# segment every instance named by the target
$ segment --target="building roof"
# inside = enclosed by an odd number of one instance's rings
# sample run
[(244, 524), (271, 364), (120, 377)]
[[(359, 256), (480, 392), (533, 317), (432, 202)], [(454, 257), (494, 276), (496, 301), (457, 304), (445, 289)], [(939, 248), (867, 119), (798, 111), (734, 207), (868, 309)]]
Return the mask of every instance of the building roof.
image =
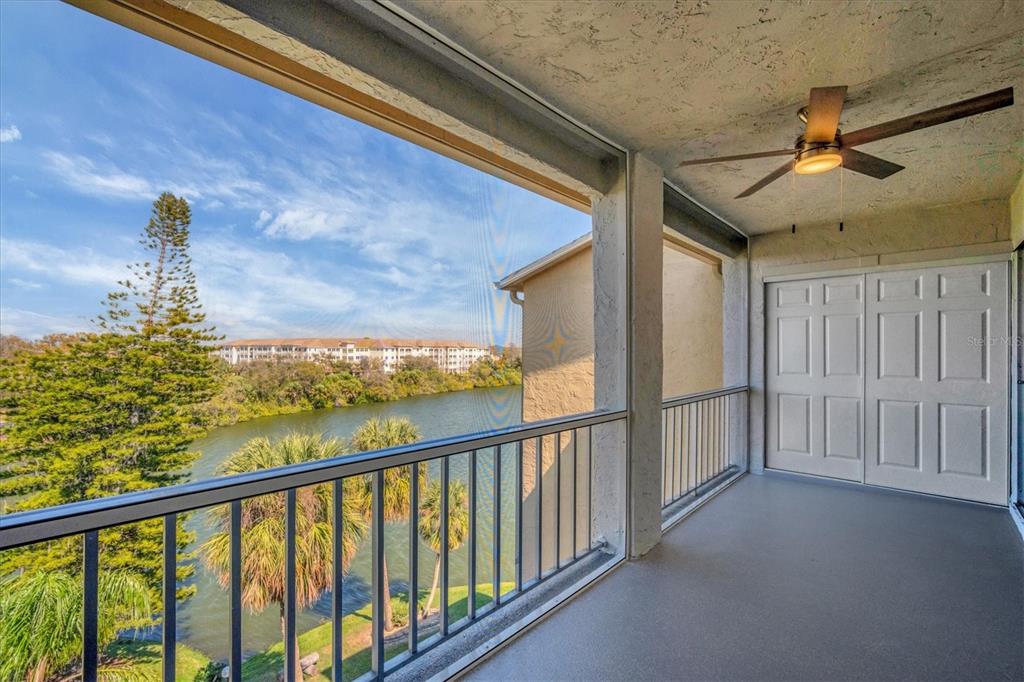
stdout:
[(480, 348), (480, 346), (465, 341), (449, 340), (378, 338), (364, 337), (305, 337), (303, 338), (282, 338), (242, 339), (223, 342), (222, 347), (267, 346), (286, 346), (330, 348), (351, 345), (361, 348), (409, 347), (421, 348), (426, 347)]
[[(494, 283), (497, 289), (513, 292), (521, 291), (525, 282), (552, 267), (589, 248), (592, 241), (592, 233), (588, 233), (535, 260)], [(670, 228), (663, 227), (663, 237), (667, 245), (701, 261), (717, 267), (722, 266), (720, 256), (686, 239)]]
[(551, 267), (589, 248), (592, 240), (592, 233), (587, 233), (515, 271), (495, 283), (496, 287), (501, 290), (512, 291), (521, 291), (524, 282)]

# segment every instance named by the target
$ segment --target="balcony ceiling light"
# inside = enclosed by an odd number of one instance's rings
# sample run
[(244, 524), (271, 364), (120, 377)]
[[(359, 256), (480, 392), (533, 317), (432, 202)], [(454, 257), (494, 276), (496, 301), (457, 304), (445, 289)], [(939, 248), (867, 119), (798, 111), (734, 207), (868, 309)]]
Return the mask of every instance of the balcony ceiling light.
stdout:
[(801, 151), (797, 154), (794, 170), (798, 174), (810, 175), (823, 173), (831, 170), (839, 166), (842, 160), (838, 147), (834, 145), (808, 148)]

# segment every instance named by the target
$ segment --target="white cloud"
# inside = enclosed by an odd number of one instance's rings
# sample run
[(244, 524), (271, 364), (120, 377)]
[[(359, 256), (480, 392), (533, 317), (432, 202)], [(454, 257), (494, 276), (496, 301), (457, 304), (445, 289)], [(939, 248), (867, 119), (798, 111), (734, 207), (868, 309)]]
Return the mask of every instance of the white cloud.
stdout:
[(295, 205), (295, 202), (286, 202), (287, 207), (280, 210), (270, 221), (265, 223), (264, 232), (269, 237), (282, 237), (298, 241), (304, 241), (316, 238), (335, 240), (353, 236), (345, 233), (355, 227), (356, 222), (348, 218), (358, 210), (356, 206), (344, 206), (341, 201), (335, 199), (333, 207)]
[(33, 290), (44, 288), (44, 284), (12, 277), (7, 280), (15, 286), (22, 289)]
[(124, 260), (98, 254), (87, 248), (65, 249), (38, 242), (10, 239), (0, 239), (0, 263), (5, 271), (12, 269), (39, 274), (45, 278), (80, 284), (101, 285), (113, 288), (126, 273)]
[(5, 307), (0, 309), (0, 335), (14, 335), (26, 338), (39, 338), (48, 334), (61, 333), (72, 333), (92, 329), (91, 321), (81, 318), (42, 314), (31, 311), (15, 308)]
[[(360, 298), (350, 289), (327, 280), (307, 265), (276, 251), (255, 248), (224, 239), (207, 239), (194, 242), (192, 250), (199, 285), (200, 301), (220, 332), (232, 337), (282, 334), (295, 324), (294, 319), (324, 320), (342, 318), (353, 313)], [(28, 240), (0, 239), (0, 264), (5, 272), (30, 272), (43, 279), (77, 285), (114, 289), (126, 273), (126, 263), (134, 258), (130, 253), (115, 257), (101, 255), (88, 248), (67, 249)], [(86, 324), (62, 318), (57, 322), (43, 322), (50, 316), (11, 309), (20, 333), (38, 335), (55, 331), (82, 330)], [(44, 286), (36, 282), (12, 277), (7, 280), (15, 285)]]
[(20, 140), (22, 136), (21, 132), (17, 126), (13, 124), (7, 127), (0, 128), (0, 143), (10, 142)]
[(124, 199), (153, 199), (157, 194), (152, 185), (145, 178), (123, 171), (112, 165), (102, 169), (89, 158), (78, 155), (68, 155), (56, 152), (45, 152), (44, 155), (53, 171), (72, 189), (81, 193), (103, 198)]
[(211, 322), (217, 324), (219, 332), (232, 337), (282, 334), (296, 318), (314, 319), (337, 318), (350, 314), (359, 300), (352, 290), (329, 281), (306, 265), (280, 252), (264, 250), (222, 239), (196, 240), (192, 249), (201, 299)]

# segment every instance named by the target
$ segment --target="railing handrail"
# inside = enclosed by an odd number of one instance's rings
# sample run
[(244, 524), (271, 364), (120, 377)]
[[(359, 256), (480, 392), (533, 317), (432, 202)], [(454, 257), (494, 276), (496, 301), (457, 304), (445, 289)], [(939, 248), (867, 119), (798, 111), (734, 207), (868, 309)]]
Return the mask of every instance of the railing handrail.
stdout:
[(716, 389), (674, 397), (663, 400), (662, 405), (663, 409), (702, 401), (748, 391), (749, 385), (737, 385), (731, 387)]
[(283, 466), (265, 470), (208, 479), (0, 516), (0, 550), (140, 521), (294, 488), (325, 483), (341, 478), (506, 444), (540, 436), (617, 421), (628, 416), (625, 410), (598, 411), (410, 444), (396, 447)]

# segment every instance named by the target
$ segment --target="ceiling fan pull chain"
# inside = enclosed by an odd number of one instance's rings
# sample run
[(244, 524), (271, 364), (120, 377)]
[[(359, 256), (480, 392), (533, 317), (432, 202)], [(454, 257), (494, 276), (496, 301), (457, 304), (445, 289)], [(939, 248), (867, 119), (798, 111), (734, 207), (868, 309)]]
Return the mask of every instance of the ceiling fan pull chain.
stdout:
[[(790, 172), (791, 180), (791, 211), (795, 220), (797, 202), (796, 197), (796, 192), (795, 188), (796, 176), (795, 172)], [(796, 234), (796, 225), (794, 221), (792, 226), (791, 234)], [(795, 160), (793, 164), (795, 168)]]
[(843, 220), (844, 216), (844, 165), (842, 159), (840, 161), (839, 175), (840, 193), (840, 212), (839, 231), (843, 232), (844, 228), (844, 224)]

